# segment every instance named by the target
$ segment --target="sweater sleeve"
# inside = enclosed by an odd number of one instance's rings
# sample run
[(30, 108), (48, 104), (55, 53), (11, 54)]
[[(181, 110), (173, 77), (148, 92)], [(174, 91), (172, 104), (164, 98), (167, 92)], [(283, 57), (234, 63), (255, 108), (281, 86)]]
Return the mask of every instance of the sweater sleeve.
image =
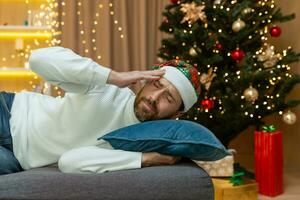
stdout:
[(94, 88), (104, 86), (107, 82), (108, 77), (111, 69), (102, 66), (98, 64), (89, 58), (83, 57), (75, 53), (71, 50), (66, 48), (56, 46), (56, 47), (43, 48), (39, 49), (33, 51), (29, 59), (29, 65), (32, 70), (43, 78), (48, 82), (52, 84), (60, 87), (68, 92), (79, 93), (87, 93)]
[(118, 150), (103, 148), (96, 146), (87, 146), (68, 151), (61, 156), (58, 162), (58, 166), (61, 171), (65, 173), (101, 173), (111, 171), (130, 169), (141, 168), (141, 160), (142, 152), (132, 152), (128, 151)]

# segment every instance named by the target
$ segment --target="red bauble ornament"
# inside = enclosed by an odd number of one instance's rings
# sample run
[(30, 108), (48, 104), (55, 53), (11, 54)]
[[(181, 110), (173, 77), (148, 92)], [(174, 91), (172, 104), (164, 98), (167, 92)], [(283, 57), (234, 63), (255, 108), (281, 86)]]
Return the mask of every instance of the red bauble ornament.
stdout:
[(274, 37), (279, 37), (281, 34), (281, 29), (282, 28), (275, 26), (271, 28), (270, 31), (269, 30), (271, 36)]
[(202, 107), (206, 110), (209, 110), (213, 108), (214, 106), (214, 101), (210, 99), (205, 99), (201, 101), (201, 103)]
[(244, 51), (240, 50), (241, 49), (237, 49), (231, 52), (231, 57), (233, 60), (238, 62), (242, 60), (245, 56), (245, 55)]
[(176, 4), (180, 1), (178, 0), (170, 0), (171, 3)]
[(217, 50), (222, 50), (223, 48), (222, 44), (218, 43), (217, 44), (216, 42), (215, 47)]

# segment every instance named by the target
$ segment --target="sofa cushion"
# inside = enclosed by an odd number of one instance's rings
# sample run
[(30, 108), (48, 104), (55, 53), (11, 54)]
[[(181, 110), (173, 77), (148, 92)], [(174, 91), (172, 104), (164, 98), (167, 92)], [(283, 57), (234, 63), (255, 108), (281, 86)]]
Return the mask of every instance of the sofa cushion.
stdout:
[(111, 132), (97, 139), (103, 139), (107, 141), (112, 145), (114, 149), (119, 149), (127, 151), (142, 152), (157, 152), (168, 155), (176, 156), (180, 156), (193, 159), (193, 160), (212, 161), (218, 160), (230, 154), (217, 138), (216, 138), (212, 132), (205, 127), (195, 122), (184, 120), (166, 120), (159, 120), (149, 121), (128, 126)]
[(138, 169), (126, 170), (102, 173), (103, 174), (69, 174), (61, 173), (57, 168), (53, 167), (38, 168), (18, 173), (0, 176), (0, 199), (8, 199), (12, 200), (17, 199), (62, 199), (87, 199), (91, 200), (95, 199), (108, 200), (183, 200), (197, 200), (202, 199), (209, 200), (213, 200), (213, 186), (210, 178), (206, 172), (191, 162), (187, 161), (168, 166), (156, 166)]

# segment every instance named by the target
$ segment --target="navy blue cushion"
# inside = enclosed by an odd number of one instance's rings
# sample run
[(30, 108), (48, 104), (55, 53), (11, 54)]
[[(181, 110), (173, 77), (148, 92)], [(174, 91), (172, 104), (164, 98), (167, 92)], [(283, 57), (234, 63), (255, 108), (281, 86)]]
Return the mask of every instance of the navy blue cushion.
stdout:
[(127, 151), (144, 152), (157, 152), (163, 154), (190, 158), (195, 160), (212, 161), (220, 159), (230, 154), (226, 149), (214, 135), (212, 132), (203, 126), (195, 122), (184, 120), (157, 120), (153, 121), (149, 121), (121, 128), (107, 134), (97, 139), (103, 139), (109, 142), (114, 149), (119, 149)]

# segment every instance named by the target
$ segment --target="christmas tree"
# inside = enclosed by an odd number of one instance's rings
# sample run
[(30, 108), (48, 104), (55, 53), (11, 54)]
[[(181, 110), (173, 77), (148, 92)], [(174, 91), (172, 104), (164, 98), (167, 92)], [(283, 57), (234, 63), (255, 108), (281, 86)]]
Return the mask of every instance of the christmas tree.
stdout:
[(281, 115), (286, 123), (293, 124), (297, 116), (289, 110), (298, 104), (300, 100), (287, 100), (286, 97), (295, 85), (300, 82), (300, 77), (296, 74), (292, 74), (290, 64), (298, 61), (300, 54), (294, 52), (291, 46), (279, 51), (269, 40), (280, 36), (281, 30), (277, 23), (285, 22), (294, 19), (294, 14), (283, 15), (280, 9), (276, 8), (273, 0), (171, 0), (163, 12), (163, 21), (160, 27), (161, 31), (168, 33), (169, 37), (163, 39), (158, 55), (161, 61), (178, 59), (186, 61), (198, 68), (202, 88), (202, 92), (199, 100), (190, 111), (180, 118), (195, 121), (207, 127), (214, 132), (219, 139), (227, 146), (231, 140), (248, 127), (254, 124), (257, 128), (264, 124), (263, 118), (273, 113)]

